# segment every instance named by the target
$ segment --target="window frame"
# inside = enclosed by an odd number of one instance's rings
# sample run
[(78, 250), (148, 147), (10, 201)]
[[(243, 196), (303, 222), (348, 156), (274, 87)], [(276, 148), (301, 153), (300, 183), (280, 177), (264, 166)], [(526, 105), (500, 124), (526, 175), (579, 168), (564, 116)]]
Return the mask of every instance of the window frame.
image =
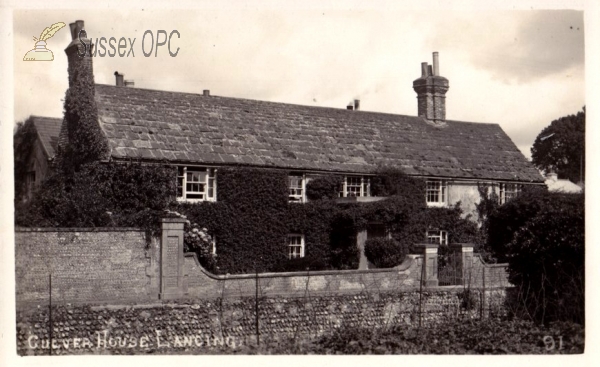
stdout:
[[(344, 175), (342, 185), (338, 194), (339, 197), (371, 197), (370, 186), (370, 176), (352, 175)], [(356, 193), (356, 191), (348, 191), (348, 186), (358, 188), (359, 195), (347, 195), (350, 193)], [(351, 185), (348, 185), (349, 179), (356, 179), (360, 177), (360, 183), (355, 183)]]
[[(426, 204), (429, 206), (446, 206), (448, 201), (448, 183), (446, 180), (438, 179), (426, 179), (426, 188), (425, 192), (426, 200)], [(437, 197), (437, 201), (430, 201), (430, 192), (431, 196), (436, 195)], [(435, 184), (433, 183), (440, 185), (436, 188), (430, 189), (430, 184)]]
[[(288, 203), (307, 203), (306, 193), (306, 189), (307, 179), (306, 174), (302, 173), (293, 172), (288, 175)], [(291, 186), (291, 182), (292, 178), (300, 178), (300, 188), (297, 187), (293, 188)], [(292, 195), (291, 192), (292, 189), (297, 190), (301, 190), (301, 194)], [(295, 196), (298, 200), (292, 200)]]
[[(427, 230), (425, 234), (427, 241), (427, 243), (431, 243), (440, 245), (440, 246), (449, 244), (448, 239), (448, 232), (447, 230), (443, 230), (431, 229), (432, 230)], [(439, 241), (432, 242), (431, 240), (439, 237)], [(436, 235), (432, 233), (436, 233), (438, 235)]]
[[(180, 165), (177, 168), (177, 187), (176, 200), (180, 202), (201, 202), (205, 201), (212, 202), (216, 202), (217, 198), (217, 167), (204, 166)], [(191, 172), (202, 172), (206, 174), (205, 181), (198, 181), (188, 182), (188, 173)], [(200, 184), (204, 185), (204, 191), (188, 191), (187, 188), (188, 184)], [(187, 194), (194, 195), (202, 194), (204, 198), (188, 198)], [(212, 196), (209, 194), (212, 187)]]
[[(499, 194), (498, 196), (499, 204), (502, 205), (519, 195), (522, 190), (522, 185), (515, 183), (499, 183)], [(511, 190), (507, 190), (507, 186), (511, 188)], [(507, 198), (507, 194), (510, 196)]]
[[(305, 256), (305, 239), (304, 234), (296, 233), (291, 233), (286, 236), (288, 255), (288, 259), (290, 260), (300, 258), (304, 258)], [(291, 238), (300, 238), (300, 244), (292, 243), (290, 243)], [(292, 252), (292, 248), (296, 248), (296, 246), (300, 248), (298, 256), (294, 256), (292, 255), (296, 253), (296, 251)]]

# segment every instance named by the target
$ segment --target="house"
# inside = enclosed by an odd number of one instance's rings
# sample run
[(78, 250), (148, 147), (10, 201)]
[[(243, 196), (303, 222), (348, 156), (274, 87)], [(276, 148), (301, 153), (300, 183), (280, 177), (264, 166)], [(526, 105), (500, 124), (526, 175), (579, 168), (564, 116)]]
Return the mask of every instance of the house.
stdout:
[(558, 175), (554, 172), (550, 172), (546, 175), (546, 179), (545, 183), (549, 191), (553, 192), (574, 193), (579, 193), (583, 192), (583, 188), (567, 179), (558, 179)]
[(33, 192), (49, 174), (51, 170), (50, 163), (54, 157), (57, 149), (58, 139), (62, 123), (62, 119), (36, 116), (32, 116), (23, 124), (22, 129), (27, 129), (27, 136), (20, 136), (15, 138), (15, 159), (16, 164), (22, 165), (22, 167), (15, 167), (15, 170), (22, 173), (21, 181), (23, 186), (20, 195), (23, 200), (28, 200), (31, 196)]
[[(306, 202), (306, 184), (313, 177), (324, 174), (335, 174), (344, 178), (338, 196), (359, 201), (371, 201), (370, 180), (376, 167), (383, 165), (398, 167), (408, 174), (426, 179), (426, 204), (436, 207), (452, 206), (460, 202), (465, 214), (475, 214), (475, 205), (479, 200), (478, 183), (493, 184), (502, 203), (516, 195), (523, 185), (541, 185), (545, 180), (519, 150), (498, 124), (446, 120), (445, 95), (449, 88), (449, 81), (440, 75), (438, 54), (434, 53), (433, 65), (421, 64), (421, 76), (412, 83), (418, 99), (416, 116), (409, 116), (363, 111), (358, 100), (346, 108), (327, 108), (216, 96), (205, 90), (200, 94), (184, 93), (128, 87), (118, 72), (116, 85), (95, 85), (95, 101), (98, 111), (98, 124), (109, 146), (108, 160), (142, 159), (148, 162), (170, 162), (178, 167), (178, 201), (219, 201), (219, 168), (226, 166), (245, 166), (273, 168), (287, 172), (289, 176), (289, 202)], [(69, 62), (69, 81), (71, 86), (78, 74), (93, 77), (92, 57), (78, 57), (77, 52), (80, 45), (78, 34), (84, 23), (79, 21), (70, 25), (73, 40), (66, 50)], [(447, 231), (440, 229), (427, 234), (431, 242), (448, 243)], [(303, 237), (291, 236), (290, 246), (299, 257), (304, 253)], [(65, 125), (60, 136), (61, 144), (68, 144)], [(381, 227), (373, 232), (383, 233)]]

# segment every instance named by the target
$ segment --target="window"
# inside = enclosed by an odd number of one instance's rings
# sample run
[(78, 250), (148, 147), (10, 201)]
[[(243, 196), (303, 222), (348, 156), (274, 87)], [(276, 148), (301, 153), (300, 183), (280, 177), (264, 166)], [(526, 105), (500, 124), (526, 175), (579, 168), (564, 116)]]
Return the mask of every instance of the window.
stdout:
[(429, 243), (443, 245), (448, 245), (448, 235), (447, 231), (443, 230), (430, 230), (426, 232), (427, 242)]
[(289, 175), (289, 202), (295, 202), (302, 203), (306, 202), (305, 191), (306, 180), (304, 175), (300, 174)]
[(520, 185), (516, 184), (507, 184), (501, 183), (500, 186), (499, 198), (500, 202), (501, 205), (505, 203), (511, 199), (517, 196), (521, 189)]
[(370, 180), (368, 177), (360, 176), (345, 176), (339, 193), (339, 197), (366, 197), (370, 196)]
[(187, 166), (189, 167), (180, 166), (178, 167), (177, 188), (177, 200), (182, 201), (216, 201), (216, 169), (214, 168)]
[(447, 186), (445, 181), (439, 180), (427, 180), (426, 185), (426, 200), (427, 204), (433, 206), (437, 206), (435, 205), (441, 206), (446, 204), (447, 194)]
[(300, 258), (304, 257), (305, 252), (304, 239), (304, 235), (298, 234), (289, 234), (288, 237), (288, 259)]

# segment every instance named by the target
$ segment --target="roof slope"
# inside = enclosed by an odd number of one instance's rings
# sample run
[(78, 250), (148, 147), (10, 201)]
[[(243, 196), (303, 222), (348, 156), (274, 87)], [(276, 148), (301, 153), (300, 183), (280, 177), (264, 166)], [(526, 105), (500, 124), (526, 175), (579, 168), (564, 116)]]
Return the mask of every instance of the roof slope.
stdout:
[(96, 85), (96, 98), (100, 124), (109, 141), (112, 157), (117, 158), (138, 157), (176, 162), (227, 164), (238, 164), (295, 169), (363, 173), (371, 172), (379, 163), (401, 167), (407, 174), (449, 177), (543, 182), (543, 178), (524, 157), (511, 140), (497, 124), (489, 124), (448, 121), (446, 127), (435, 127), (419, 117), (296, 105), (223, 97), (102, 85)]
[(50, 158), (54, 157), (57, 149), (58, 137), (60, 133), (62, 122), (62, 118), (55, 118), (36, 116), (32, 116), (33, 123), (38, 134), (38, 136), (47, 155)]

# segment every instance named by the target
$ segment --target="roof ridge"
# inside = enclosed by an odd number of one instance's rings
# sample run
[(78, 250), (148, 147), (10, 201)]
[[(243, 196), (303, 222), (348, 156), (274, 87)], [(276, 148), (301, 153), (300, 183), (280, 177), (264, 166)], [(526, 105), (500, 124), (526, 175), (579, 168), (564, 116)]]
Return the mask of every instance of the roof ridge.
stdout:
[[(294, 103), (281, 102), (247, 98), (223, 96), (217, 95), (211, 95), (206, 98), (215, 98), (245, 101), (288, 106), (294, 106), (307, 108), (322, 109), (340, 111), (348, 111), (348, 113), (377, 114), (376, 115), (403, 117), (415, 119), (424, 119), (422, 116), (410, 115), (377, 111), (359, 110), (349, 110), (342, 108), (323, 106), (316, 106)], [(167, 93), (205, 97), (202, 93), (198, 93), (174, 91), (156, 89), (142, 88), (135, 87), (130, 89), (131, 90), (145, 91), (161, 93)], [(497, 123), (455, 120), (446, 120), (446, 122), (461, 124), (479, 124), (499, 126), (501, 125)], [(125, 88), (113, 85), (96, 83), (95, 86), (114, 88)]]

